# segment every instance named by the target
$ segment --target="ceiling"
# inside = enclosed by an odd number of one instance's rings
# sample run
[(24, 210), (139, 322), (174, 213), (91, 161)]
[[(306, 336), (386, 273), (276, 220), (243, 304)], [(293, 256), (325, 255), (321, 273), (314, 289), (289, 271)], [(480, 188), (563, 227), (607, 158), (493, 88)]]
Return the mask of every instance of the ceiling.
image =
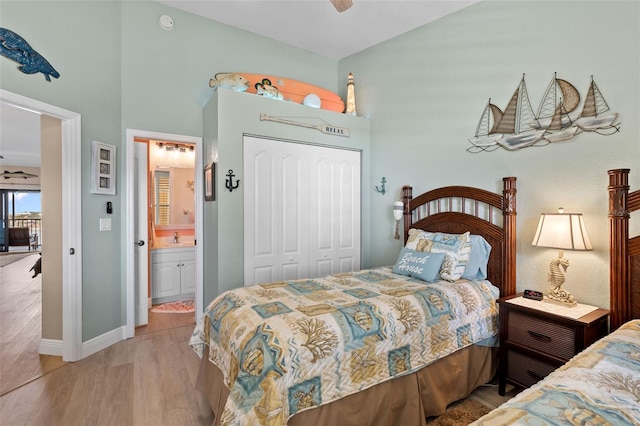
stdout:
[(0, 161), (0, 165), (5, 166), (40, 167), (40, 115), (33, 112), (11, 106), (0, 101), (0, 154), (3, 157)]
[[(328, 0), (156, 0), (161, 3), (269, 38), (330, 58), (338, 60), (404, 33), (475, 3), (481, 0), (353, 0), (353, 6), (340, 14)], [(30, 167), (40, 167), (40, 146), (39, 115), (0, 103), (0, 153), (4, 158), (0, 160), (0, 164)], [(179, 28), (181, 21), (174, 16), (174, 28)]]
[[(340, 14), (328, 0), (155, 0), (161, 3), (269, 38), (333, 59), (341, 59), (445, 16), (481, 0), (353, 0), (353, 6)], [(180, 21), (174, 15), (174, 28), (180, 27)]]

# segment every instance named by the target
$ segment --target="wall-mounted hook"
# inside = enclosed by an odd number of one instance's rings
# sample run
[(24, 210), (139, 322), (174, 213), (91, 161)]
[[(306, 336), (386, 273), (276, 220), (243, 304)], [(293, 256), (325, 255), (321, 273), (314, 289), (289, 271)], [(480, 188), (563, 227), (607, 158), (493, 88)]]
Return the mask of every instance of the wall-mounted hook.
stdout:
[(378, 186), (375, 186), (375, 190), (383, 195), (386, 193), (385, 185), (386, 183), (387, 182), (385, 177), (382, 177), (381, 182), (381, 188), (378, 188)]
[(231, 192), (235, 189), (237, 189), (239, 185), (240, 179), (236, 180), (235, 184), (233, 184), (233, 177), (235, 177), (235, 174), (234, 174), (232, 169), (229, 169), (229, 172), (226, 174), (227, 178), (225, 184), (226, 188)]

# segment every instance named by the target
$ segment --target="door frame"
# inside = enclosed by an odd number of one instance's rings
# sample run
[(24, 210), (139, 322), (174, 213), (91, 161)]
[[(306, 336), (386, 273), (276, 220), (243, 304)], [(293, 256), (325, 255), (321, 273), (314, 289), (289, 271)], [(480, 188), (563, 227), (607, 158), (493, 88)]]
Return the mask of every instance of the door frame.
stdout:
[(195, 144), (195, 150), (195, 237), (196, 281), (195, 300), (196, 322), (201, 317), (203, 309), (203, 217), (203, 168), (202, 159), (203, 141), (201, 137), (188, 136), (133, 129), (126, 129), (126, 173), (125, 192), (126, 196), (125, 207), (126, 214), (125, 225), (125, 235), (123, 242), (126, 261), (126, 328), (125, 333), (127, 338), (135, 337), (135, 270), (134, 243), (135, 239), (134, 228), (135, 214), (134, 201), (134, 145), (136, 137), (148, 139), (163, 140)]
[(81, 115), (77, 113), (14, 93), (0, 89), (0, 102), (60, 119), (62, 128), (62, 218), (62, 251), (70, 255), (62, 256), (62, 348), (61, 353), (55, 344), (45, 344), (41, 337), (39, 353), (51, 355), (62, 355), (63, 361), (76, 361), (82, 358), (82, 226), (81, 199), (82, 195), (81, 174), (82, 163), (81, 156)]

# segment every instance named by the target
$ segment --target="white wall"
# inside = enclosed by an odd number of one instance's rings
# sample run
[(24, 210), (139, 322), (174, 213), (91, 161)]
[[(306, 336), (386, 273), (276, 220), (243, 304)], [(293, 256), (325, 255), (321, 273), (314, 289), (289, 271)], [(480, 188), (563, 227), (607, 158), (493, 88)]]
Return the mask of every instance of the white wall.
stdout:
[[(609, 308), (607, 169), (631, 167), (631, 186), (640, 189), (640, 2), (592, 1), (483, 1), (457, 13), (340, 61), (339, 68), (346, 88), (346, 74), (353, 71), (356, 81), (357, 111), (370, 117), (372, 134), (372, 186), (386, 175), (390, 191), (386, 196), (372, 196), (372, 229), (373, 263), (378, 265), (394, 263), (400, 246), (392, 238), (392, 204), (403, 184), (413, 185), (415, 194), (443, 185), (469, 185), (499, 192), (503, 176), (518, 176), (517, 289), (548, 290), (547, 276), (549, 260), (557, 254), (555, 250), (530, 247), (540, 212), (555, 212), (558, 206), (583, 213), (594, 248), (593, 252), (564, 252), (570, 262), (565, 287), (581, 302)], [(554, 72), (575, 84), (584, 98), (592, 74), (613, 111), (620, 113), (621, 131), (611, 136), (584, 133), (569, 141), (539, 148), (471, 154), (466, 151), (488, 97), (503, 110), (524, 73), (535, 111)], [(635, 225), (638, 233), (639, 217)]]

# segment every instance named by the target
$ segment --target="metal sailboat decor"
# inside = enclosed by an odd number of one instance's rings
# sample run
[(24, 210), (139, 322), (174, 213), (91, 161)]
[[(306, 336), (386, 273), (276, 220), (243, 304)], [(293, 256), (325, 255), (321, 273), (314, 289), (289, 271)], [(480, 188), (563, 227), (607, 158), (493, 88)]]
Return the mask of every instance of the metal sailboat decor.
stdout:
[(592, 77), (590, 85), (581, 112), (578, 108), (580, 101), (580, 94), (573, 84), (554, 75), (543, 97), (536, 115), (534, 113), (530, 103), (523, 73), (520, 83), (503, 113), (489, 98), (477, 126), (475, 136), (468, 140), (473, 145), (466, 150), (475, 153), (503, 148), (511, 151), (532, 146), (541, 146), (570, 139), (585, 131), (608, 135), (619, 131), (620, 123), (615, 123), (618, 113), (608, 113), (609, 107)]

